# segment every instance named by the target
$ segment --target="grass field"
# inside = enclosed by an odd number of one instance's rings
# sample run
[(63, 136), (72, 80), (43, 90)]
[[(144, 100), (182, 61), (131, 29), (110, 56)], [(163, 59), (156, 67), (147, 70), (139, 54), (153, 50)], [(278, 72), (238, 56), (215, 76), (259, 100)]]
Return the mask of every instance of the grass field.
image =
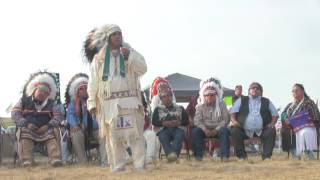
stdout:
[(7, 164), (10, 162), (5, 162), (0, 169), (0, 179), (2, 180), (31, 179), (29, 180), (38, 179), (50, 180), (67, 179), (81, 180), (92, 179), (128, 179), (132, 180), (137, 179), (185, 179), (187, 180), (202, 179), (269, 179), (277, 180), (278, 179), (307, 179), (320, 179), (320, 160), (309, 161), (301, 160), (302, 161), (288, 160), (285, 154), (275, 154), (271, 161), (262, 161), (259, 156), (250, 156), (247, 161), (239, 162), (233, 157), (231, 158), (231, 162), (221, 163), (223, 162), (216, 162), (208, 158), (201, 162), (197, 162), (193, 160), (186, 160), (182, 158), (179, 163), (173, 163), (169, 164), (164, 160), (148, 165), (145, 172), (137, 172), (133, 169), (132, 165), (128, 165), (125, 172), (117, 173), (111, 173), (109, 168), (102, 168), (95, 164), (84, 166), (73, 165), (56, 168), (52, 168), (46, 164), (46, 159), (41, 161), (38, 166), (26, 169), (22, 168), (12, 168), (12, 164)]

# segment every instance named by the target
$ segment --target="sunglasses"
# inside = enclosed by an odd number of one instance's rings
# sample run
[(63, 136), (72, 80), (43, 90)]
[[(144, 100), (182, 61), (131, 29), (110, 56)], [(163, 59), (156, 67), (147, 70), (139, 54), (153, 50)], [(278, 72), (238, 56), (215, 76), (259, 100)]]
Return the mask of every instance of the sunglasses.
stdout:
[(208, 96), (212, 97), (216, 95), (217, 94), (207, 94), (203, 96), (208, 97), (210, 97)]

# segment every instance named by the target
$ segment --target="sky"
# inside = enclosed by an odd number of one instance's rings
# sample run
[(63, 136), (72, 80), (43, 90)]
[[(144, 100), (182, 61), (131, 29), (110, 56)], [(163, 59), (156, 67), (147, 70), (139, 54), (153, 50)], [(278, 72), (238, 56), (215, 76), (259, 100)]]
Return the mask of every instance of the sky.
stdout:
[(302, 83), (310, 97), (316, 101), (320, 96), (319, 70), (320, 64), (320, 0), (180, 0), (163, 0), (159, 1), (147, 0), (85, 0), (51, 0), (12, 0), (8, 1), (0, 1), (0, 80), (1, 84), (0, 99), (0, 116), (10, 116), (5, 111), (11, 103), (15, 104), (21, 96), (22, 87), (32, 73), (44, 69), (60, 73), (62, 88), (63, 93), (68, 80), (75, 74), (81, 72), (89, 73), (88, 65), (83, 62), (81, 51), (83, 42), (89, 31), (98, 26), (111, 23), (117, 24), (121, 27), (124, 40), (144, 56), (148, 66), (148, 71), (141, 79), (143, 87), (149, 85), (156, 76), (166, 76), (176, 72), (202, 79), (213, 77), (220, 79), (224, 87), (232, 88), (238, 84), (242, 84), (246, 95), (249, 84), (254, 81), (260, 82), (264, 89), (264, 96), (269, 98), (277, 107), (283, 107), (292, 101), (291, 89), (294, 83)]

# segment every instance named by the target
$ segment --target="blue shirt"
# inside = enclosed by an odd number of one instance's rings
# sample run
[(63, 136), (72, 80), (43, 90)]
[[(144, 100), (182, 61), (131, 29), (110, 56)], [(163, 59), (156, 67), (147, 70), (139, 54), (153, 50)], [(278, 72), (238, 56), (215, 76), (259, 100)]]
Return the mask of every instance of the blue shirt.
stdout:
[[(74, 105), (73, 100), (71, 100), (67, 107), (67, 112), (66, 117), (67, 121), (71, 128), (76, 127), (74, 126), (80, 125), (80, 118), (76, 115)], [(88, 114), (87, 107), (83, 105), (82, 107), (83, 117), (83, 123), (85, 127), (86, 128), (87, 128), (88, 122), (87, 123)], [(93, 129), (99, 129), (98, 124), (94, 116), (93, 119)]]
[[(260, 136), (263, 128), (263, 121), (262, 117), (260, 113), (261, 103), (261, 96), (254, 98), (251, 96), (249, 96), (249, 113), (244, 124), (244, 127), (243, 127), (245, 131), (247, 136), (251, 138), (253, 137), (254, 133), (256, 133), (256, 135)], [(239, 98), (234, 104), (230, 111), (230, 113), (238, 113), (240, 109), (241, 103), (241, 98)], [(271, 101), (269, 101), (269, 106), (268, 108), (271, 113), (271, 114), (273, 117), (278, 116), (278, 113), (275, 107)]]

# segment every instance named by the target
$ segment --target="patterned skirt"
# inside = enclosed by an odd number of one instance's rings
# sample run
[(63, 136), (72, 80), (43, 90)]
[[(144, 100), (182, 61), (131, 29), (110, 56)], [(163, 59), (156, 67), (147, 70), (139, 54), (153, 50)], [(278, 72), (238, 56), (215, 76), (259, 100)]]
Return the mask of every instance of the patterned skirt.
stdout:
[(36, 142), (43, 142), (48, 140), (53, 139), (55, 138), (54, 131), (54, 129), (53, 128), (49, 128), (48, 131), (43, 134), (39, 134), (25, 127), (22, 127), (21, 129), (21, 133), (20, 138), (23, 139), (30, 139)]

